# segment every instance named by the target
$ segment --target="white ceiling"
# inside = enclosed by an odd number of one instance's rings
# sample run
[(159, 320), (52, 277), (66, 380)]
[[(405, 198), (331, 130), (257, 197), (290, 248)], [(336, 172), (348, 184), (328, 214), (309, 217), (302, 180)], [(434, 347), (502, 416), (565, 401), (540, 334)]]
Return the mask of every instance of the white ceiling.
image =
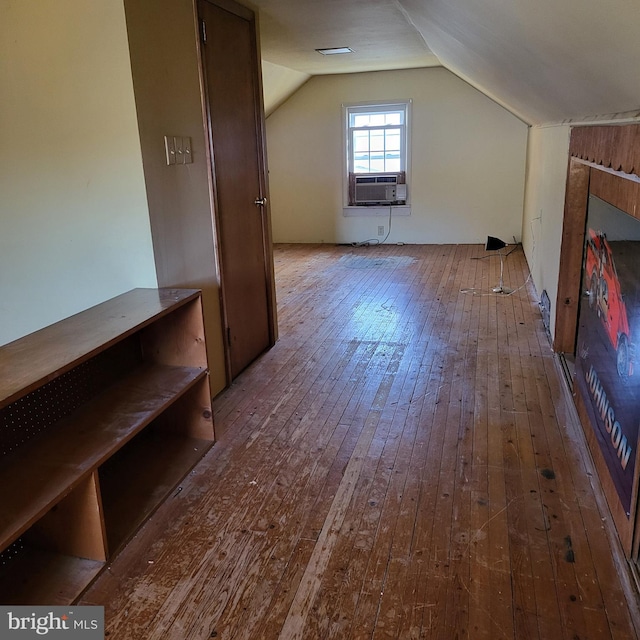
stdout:
[[(640, 115), (640, 0), (246, 0), (259, 11), (262, 57), (269, 62), (311, 75), (443, 65), (530, 124)], [(315, 48), (351, 46), (355, 53), (339, 56), (321, 56)]]
[[(400, 3), (389, 0), (256, 0), (259, 12), (262, 54), (267, 61), (312, 75), (408, 68), (440, 65), (438, 59), (429, 49), (419, 31), (410, 23)], [(354, 52), (350, 54), (326, 56), (320, 54), (314, 49), (349, 46)]]

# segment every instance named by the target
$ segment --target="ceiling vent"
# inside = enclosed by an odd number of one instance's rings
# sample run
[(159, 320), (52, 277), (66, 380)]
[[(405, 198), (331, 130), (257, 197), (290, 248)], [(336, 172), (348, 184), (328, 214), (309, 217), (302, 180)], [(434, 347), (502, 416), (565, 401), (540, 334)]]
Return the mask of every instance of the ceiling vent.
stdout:
[(352, 49), (348, 47), (336, 47), (334, 48), (326, 48), (316, 49), (314, 50), (323, 55), (335, 55), (353, 53)]

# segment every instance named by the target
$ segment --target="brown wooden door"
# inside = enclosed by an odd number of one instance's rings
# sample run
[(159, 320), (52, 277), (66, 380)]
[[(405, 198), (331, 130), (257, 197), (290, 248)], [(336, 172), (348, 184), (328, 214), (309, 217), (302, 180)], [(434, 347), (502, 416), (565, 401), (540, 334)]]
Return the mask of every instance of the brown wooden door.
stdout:
[(227, 349), (228, 374), (232, 379), (275, 341), (275, 326), (272, 305), (272, 252), (267, 205), (257, 203), (266, 197), (266, 173), (264, 157), (262, 100), (254, 16), (252, 12), (227, 0), (208, 1), (200, 0), (198, 5), (202, 31), (202, 51), (205, 92), (208, 105), (220, 264)]

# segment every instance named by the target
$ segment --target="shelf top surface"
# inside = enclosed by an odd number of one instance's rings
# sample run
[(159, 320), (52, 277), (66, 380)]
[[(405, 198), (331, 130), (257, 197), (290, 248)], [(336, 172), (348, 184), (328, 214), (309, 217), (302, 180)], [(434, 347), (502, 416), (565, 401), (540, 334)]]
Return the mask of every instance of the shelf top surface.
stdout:
[(0, 409), (43, 384), (63, 373), (165, 314), (199, 296), (200, 292), (196, 289), (135, 289), (58, 322), (8, 344), (0, 347)]

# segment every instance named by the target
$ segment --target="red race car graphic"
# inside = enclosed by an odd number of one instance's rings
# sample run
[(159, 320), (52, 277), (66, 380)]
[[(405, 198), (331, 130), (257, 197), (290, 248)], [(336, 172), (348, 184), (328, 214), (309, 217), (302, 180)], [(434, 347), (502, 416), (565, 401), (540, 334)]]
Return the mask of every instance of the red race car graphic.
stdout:
[(586, 251), (585, 279), (587, 277), (589, 307), (595, 310), (602, 323), (610, 343), (616, 354), (616, 367), (619, 377), (626, 378), (633, 374), (634, 349), (631, 342), (629, 324), (626, 305), (622, 293), (618, 276), (613, 258), (613, 253), (604, 233), (589, 229)]

